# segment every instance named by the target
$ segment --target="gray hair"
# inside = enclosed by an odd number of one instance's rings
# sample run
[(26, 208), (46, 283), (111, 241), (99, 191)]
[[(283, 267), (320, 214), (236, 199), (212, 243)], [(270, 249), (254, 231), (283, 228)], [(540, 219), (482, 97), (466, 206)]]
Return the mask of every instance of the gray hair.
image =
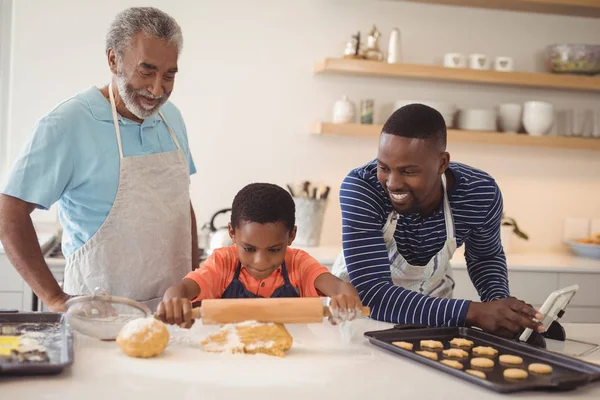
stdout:
[(119, 13), (111, 24), (106, 37), (106, 53), (111, 47), (120, 57), (131, 46), (133, 39), (137, 33), (141, 31), (148, 36), (167, 41), (176, 45), (178, 54), (181, 52), (183, 45), (183, 37), (180, 27), (174, 19), (166, 13), (156, 8), (150, 7), (134, 7), (125, 10)]

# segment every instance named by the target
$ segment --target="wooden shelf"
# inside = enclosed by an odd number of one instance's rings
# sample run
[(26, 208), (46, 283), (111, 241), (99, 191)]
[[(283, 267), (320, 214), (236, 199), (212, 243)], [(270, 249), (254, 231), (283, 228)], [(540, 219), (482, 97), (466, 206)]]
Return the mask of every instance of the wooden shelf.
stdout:
[[(448, 132), (448, 142), (453, 143), (477, 143), (510, 146), (540, 147), (566, 149), (579, 149), (600, 151), (600, 139), (592, 138), (576, 138), (549, 136), (544, 136), (538, 137), (522, 134), (511, 134), (492, 132), (466, 131), (449, 129)], [(340, 135), (366, 137), (378, 137), (383, 127), (382, 125), (346, 124), (339, 124), (324, 122), (317, 122), (312, 125), (311, 130), (312, 134)]]
[(596, 18), (600, 18), (600, 2), (597, 0), (403, 0), (412, 2), (472, 7), (494, 9), (520, 11), (551, 14), (589, 17)]
[(467, 82), (485, 84), (572, 90), (585, 91), (600, 91), (600, 76), (565, 75), (561, 74), (525, 72), (502, 72), (491, 70), (478, 70), (459, 68), (449, 68), (441, 66), (409, 64), (391, 64), (384, 62), (337, 58), (327, 58), (314, 64), (314, 73), (332, 73), (356, 75), (430, 80), (439, 81)]

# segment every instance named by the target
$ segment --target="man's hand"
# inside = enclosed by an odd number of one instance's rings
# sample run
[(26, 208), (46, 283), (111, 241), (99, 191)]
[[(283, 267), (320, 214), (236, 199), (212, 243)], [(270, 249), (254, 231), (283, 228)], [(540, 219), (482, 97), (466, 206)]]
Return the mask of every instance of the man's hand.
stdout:
[(63, 292), (59, 296), (52, 299), (46, 304), (48, 308), (51, 312), (65, 312), (66, 308), (65, 303), (72, 297)]
[(533, 320), (534, 318), (541, 321), (543, 316), (531, 306), (513, 297), (484, 303), (471, 302), (467, 311), (466, 320), (467, 324), (479, 327), (485, 331), (501, 336), (506, 337), (513, 338), (525, 328), (530, 328), (538, 332), (544, 332), (544, 328), (542, 324)]

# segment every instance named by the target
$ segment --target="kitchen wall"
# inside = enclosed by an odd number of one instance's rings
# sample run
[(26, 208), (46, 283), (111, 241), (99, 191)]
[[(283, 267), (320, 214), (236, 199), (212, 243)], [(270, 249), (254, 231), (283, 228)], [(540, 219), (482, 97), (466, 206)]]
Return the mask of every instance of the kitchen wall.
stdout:
[[(10, 158), (14, 159), (37, 119), (61, 101), (92, 85), (103, 85), (110, 78), (104, 55), (104, 37), (108, 24), (119, 10), (134, 5), (154, 5), (172, 14), (182, 25), (185, 41), (176, 88), (172, 98), (184, 114), (198, 171), (192, 180), (191, 191), (200, 226), (216, 210), (229, 205), (237, 190), (250, 181), (270, 181), (282, 185), (293, 180), (310, 179), (328, 183), (334, 188), (326, 215), (322, 244), (340, 244), (341, 221), (336, 189), (347, 172), (376, 156), (376, 139), (308, 135), (311, 121), (331, 119), (332, 103), (346, 93), (357, 104), (362, 97), (375, 98), (377, 122), (383, 122), (391, 111), (391, 103), (397, 99), (454, 101), (461, 107), (494, 107), (498, 102), (536, 100), (552, 101), (558, 108), (600, 108), (599, 94), (387, 79), (312, 75), (312, 63), (324, 57), (340, 57), (346, 40), (359, 29), (365, 37), (374, 22), (383, 33), (382, 44), (385, 49), (392, 27), (401, 29), (404, 61), (414, 63), (440, 63), (444, 52), (481, 52), (494, 56), (513, 56), (518, 70), (543, 70), (543, 50), (546, 45), (558, 42), (600, 43), (600, 19), (592, 19), (415, 4), (396, 1), (342, 0), (281, 1), (277, 0), (161, 1), (105, 0), (101, 2), (69, 0), (18, 0), (14, 6), (14, 40), (11, 87)], [(532, 240), (513, 244), (520, 250), (540, 251), (561, 249), (562, 218), (600, 216), (600, 152), (456, 144), (450, 144), (451, 158), (485, 170), (496, 178), (503, 192), (506, 212), (516, 218)]]

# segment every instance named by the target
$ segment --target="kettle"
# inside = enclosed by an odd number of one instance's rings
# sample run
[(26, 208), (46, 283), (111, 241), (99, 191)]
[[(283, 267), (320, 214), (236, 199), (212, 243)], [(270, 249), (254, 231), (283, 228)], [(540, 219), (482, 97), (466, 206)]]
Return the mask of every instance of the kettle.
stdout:
[(227, 208), (218, 211), (212, 216), (210, 222), (206, 223), (202, 228), (204, 236), (204, 246), (207, 245), (206, 254), (208, 255), (212, 254), (213, 250), (218, 248), (232, 245), (233, 243), (229, 235), (228, 226), (221, 227), (217, 228), (215, 225), (215, 220), (219, 215), (231, 212), (231, 208)]

